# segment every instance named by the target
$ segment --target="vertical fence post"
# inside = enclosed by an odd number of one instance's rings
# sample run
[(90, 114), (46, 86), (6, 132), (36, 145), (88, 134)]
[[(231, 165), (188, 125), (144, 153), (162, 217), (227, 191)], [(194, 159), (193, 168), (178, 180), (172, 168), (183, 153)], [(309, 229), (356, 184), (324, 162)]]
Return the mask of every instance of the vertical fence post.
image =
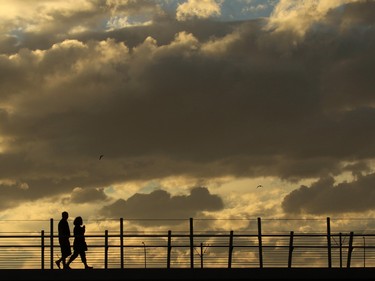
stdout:
[(121, 269), (124, 269), (124, 238), (123, 234), (124, 236), (123, 229), (123, 218), (120, 218), (120, 265)]
[(290, 234), (289, 249), (288, 264), (288, 268), (291, 268), (292, 264), (292, 254), (294, 249), (293, 242), (294, 235), (294, 231), (291, 231)]
[(201, 241), (200, 246), (200, 263), (202, 269), (204, 265), (204, 253), (203, 248), (203, 244)]
[(340, 262), (340, 268), (342, 268), (342, 234), (340, 231), (339, 236), (339, 246)]
[(105, 252), (104, 261), (104, 265), (105, 269), (108, 269), (108, 230), (105, 230), (105, 247), (104, 245), (105, 249), (104, 247)]
[(262, 268), (263, 268), (263, 263), (262, 246), (262, 233), (261, 222), (261, 218), (259, 217), (257, 218), (258, 230), (258, 238), (259, 260), (259, 267)]
[(361, 237), (363, 238), (363, 266), (365, 269), (366, 265), (366, 245), (365, 236)]
[(44, 238), (45, 238), (44, 234), (44, 230), (42, 230), (41, 233), (41, 269), (44, 269), (44, 262), (45, 256), (44, 258), (45, 244)]
[(145, 242), (142, 241), (144, 252), (144, 268), (148, 267), (147, 266), (147, 255), (146, 246)]
[(228, 262), (228, 268), (231, 268), (232, 263), (232, 259), (233, 245), (233, 230), (230, 231), (229, 247)]
[(328, 268), (330, 268), (332, 267), (332, 263), (331, 248), (331, 232), (330, 221), (330, 217), (327, 217), (327, 240), (328, 256)]
[(194, 268), (194, 237), (193, 222), (193, 218), (190, 218), (189, 223), (190, 221), (190, 267), (193, 268)]
[(171, 256), (171, 230), (168, 230), (168, 238), (167, 253), (167, 266), (168, 270), (170, 268)]
[(50, 268), (53, 269), (53, 264), (54, 264), (53, 260), (54, 250), (54, 235), (53, 222), (53, 218), (51, 218), (50, 221)]
[(353, 249), (353, 239), (354, 233), (352, 232), (350, 232), (350, 235), (348, 249), (347, 264), (347, 268), (350, 268), (351, 258), (352, 253)]

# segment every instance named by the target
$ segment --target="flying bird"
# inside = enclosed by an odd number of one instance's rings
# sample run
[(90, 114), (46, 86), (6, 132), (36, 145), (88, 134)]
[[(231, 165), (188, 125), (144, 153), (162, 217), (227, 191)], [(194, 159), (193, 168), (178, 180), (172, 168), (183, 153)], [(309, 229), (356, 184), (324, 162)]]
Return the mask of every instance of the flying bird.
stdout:
[(100, 155), (99, 160), (101, 160), (102, 159), (104, 155)]
[(259, 185), (255, 188), (264, 187), (261, 185)]

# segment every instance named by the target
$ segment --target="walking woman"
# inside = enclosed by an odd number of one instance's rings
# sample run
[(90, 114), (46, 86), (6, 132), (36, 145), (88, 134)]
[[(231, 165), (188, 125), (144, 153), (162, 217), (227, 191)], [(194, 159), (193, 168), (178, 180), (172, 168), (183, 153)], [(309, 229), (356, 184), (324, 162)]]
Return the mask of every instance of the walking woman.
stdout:
[(82, 263), (84, 264), (86, 270), (87, 269), (92, 269), (93, 267), (87, 265), (86, 254), (87, 249), (87, 245), (85, 239), (85, 226), (83, 225), (83, 221), (82, 217), (79, 216), (75, 218), (73, 222), (74, 226), (74, 231), (73, 229), (74, 235), (73, 249), (74, 251), (72, 255), (71, 255), (69, 260), (67, 264), (67, 268), (70, 269), (70, 263), (72, 262), (80, 255)]

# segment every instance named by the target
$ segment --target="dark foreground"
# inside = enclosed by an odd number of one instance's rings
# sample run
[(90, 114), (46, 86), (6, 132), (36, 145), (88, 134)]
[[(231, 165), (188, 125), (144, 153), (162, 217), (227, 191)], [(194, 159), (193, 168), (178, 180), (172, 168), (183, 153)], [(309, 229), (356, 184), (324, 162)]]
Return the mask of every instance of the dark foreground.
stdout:
[(26, 280), (36, 280), (40, 281), (47, 280), (73, 280), (86, 281), (122, 280), (126, 281), (135, 280), (230, 280), (327, 280), (374, 280), (375, 276), (375, 268), (283, 268), (231, 268), (233, 269), (219, 268), (191, 269), (190, 268), (170, 269), (163, 269), (156, 268), (152, 269), (101, 269), (85, 270), (81, 269), (67, 270), (50, 269), (45, 270), (29, 269), (18, 270), (6, 269), (0, 270), (0, 280), (12, 280), (17, 281)]

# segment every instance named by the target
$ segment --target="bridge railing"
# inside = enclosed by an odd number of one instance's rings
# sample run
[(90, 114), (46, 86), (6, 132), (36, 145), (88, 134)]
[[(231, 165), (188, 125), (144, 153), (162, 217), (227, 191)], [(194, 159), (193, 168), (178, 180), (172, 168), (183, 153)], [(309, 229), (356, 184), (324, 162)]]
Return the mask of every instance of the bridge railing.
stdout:
[[(88, 263), (96, 268), (194, 268), (208, 268), (217, 267), (224, 268), (247, 267), (375, 267), (375, 233), (359, 231), (331, 232), (330, 217), (326, 221), (326, 228), (324, 232), (307, 232), (293, 231), (278, 233), (273, 231), (268, 232), (262, 231), (262, 220), (258, 217), (255, 229), (250, 230), (208, 231), (194, 229), (194, 220), (190, 218), (187, 230), (151, 231), (147, 232), (136, 230), (124, 230), (124, 219), (119, 219), (119, 229), (90, 232), (85, 236), (89, 247), (87, 254)], [(55, 222), (51, 218), (49, 231), (42, 230), (38, 232), (28, 233), (12, 233), (0, 232), (0, 268), (38, 268), (45, 269), (56, 268), (55, 261), (59, 258), (60, 252), (57, 233), (54, 228)], [(72, 268), (82, 268), (79, 258), (72, 264)]]

